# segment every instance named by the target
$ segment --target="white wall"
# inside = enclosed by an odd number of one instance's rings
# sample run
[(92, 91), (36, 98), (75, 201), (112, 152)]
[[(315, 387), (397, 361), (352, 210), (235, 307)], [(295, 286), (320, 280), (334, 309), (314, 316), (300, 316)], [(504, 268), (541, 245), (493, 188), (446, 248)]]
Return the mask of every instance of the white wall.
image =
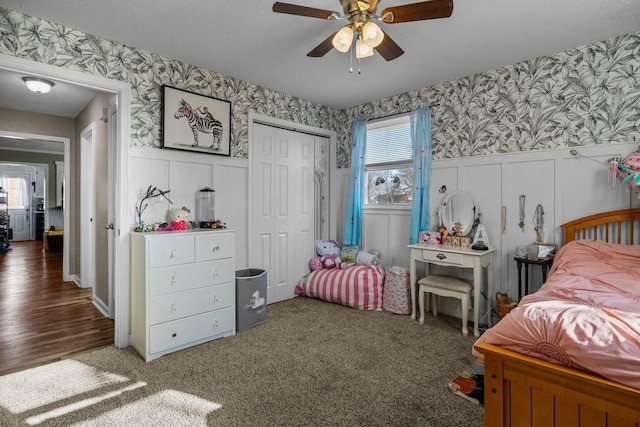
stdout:
[(216, 217), (226, 223), (227, 228), (236, 230), (236, 260), (238, 269), (248, 268), (247, 206), (248, 176), (248, 160), (196, 153), (186, 151), (130, 148), (128, 199), (130, 225), (128, 229), (133, 229), (137, 220), (135, 208), (146, 193), (147, 188), (151, 185), (163, 190), (171, 190), (167, 197), (174, 203), (149, 199), (149, 204), (142, 216), (146, 224), (169, 221), (169, 209), (185, 207), (191, 209), (190, 220), (196, 221), (196, 196), (198, 191), (207, 186), (216, 191), (215, 202)]
[[(571, 155), (571, 149), (551, 150), (524, 153), (440, 160), (434, 160), (432, 164), (431, 205), (431, 229), (435, 230), (438, 224), (437, 207), (447, 195), (454, 191), (463, 191), (469, 194), (481, 215), (481, 222), (485, 225), (491, 245), (497, 249), (494, 258), (494, 291), (508, 292), (512, 299), (517, 299), (518, 274), (514, 257), (516, 248), (533, 242), (536, 236), (532, 222), (535, 208), (540, 203), (544, 209), (545, 228), (548, 232), (548, 241), (562, 245), (561, 224), (577, 218), (598, 212), (640, 206), (640, 200), (619, 182), (613, 189), (604, 161), (614, 156), (626, 156), (637, 148), (637, 143), (576, 148), (578, 155)], [(387, 267), (394, 265), (408, 267), (409, 253), (407, 248), (410, 213), (408, 209), (381, 209), (377, 207), (364, 209), (362, 247), (366, 249), (377, 248), (383, 253), (383, 264)], [(342, 236), (344, 209), (349, 170), (341, 169), (338, 176), (338, 187), (342, 192), (338, 198), (340, 203), (338, 236)], [(458, 301), (449, 299), (439, 303), (445, 313), (460, 316)], [(533, 267), (530, 271), (530, 291), (535, 291), (542, 282), (541, 270)], [(519, 195), (526, 195), (524, 232), (519, 226)], [(470, 270), (451, 273), (471, 277)], [(445, 195), (437, 192), (444, 184), (447, 188)], [(502, 217), (503, 206), (506, 214), (503, 228)], [(494, 303), (494, 296), (489, 296), (490, 302)]]
[[(549, 241), (562, 244), (560, 225), (575, 218), (603, 211), (640, 206), (640, 201), (619, 182), (613, 189), (603, 162), (613, 156), (626, 155), (636, 149), (636, 143), (580, 148), (576, 157), (568, 149), (434, 161), (432, 166), (431, 207), (431, 229), (438, 227), (437, 206), (452, 191), (464, 191), (470, 195), (480, 213), (492, 246), (497, 248), (494, 258), (494, 291), (508, 292), (512, 299), (517, 297), (517, 268), (513, 258), (516, 247), (528, 244), (535, 239), (532, 221), (535, 206), (542, 203)], [(228, 228), (237, 230), (237, 268), (248, 268), (248, 160), (170, 150), (131, 148), (130, 153), (129, 211), (132, 230), (135, 223), (135, 208), (149, 185), (171, 190), (170, 197), (176, 207), (185, 206), (193, 210), (191, 219), (195, 219), (196, 192), (206, 185), (216, 190), (216, 216), (226, 222)], [(381, 208), (377, 206), (364, 209), (362, 248), (381, 250), (384, 267), (396, 265), (408, 268), (409, 258), (408, 248), (410, 213), (408, 208)], [(348, 169), (340, 169), (336, 172), (337, 238), (341, 242), (344, 223), (344, 208), (347, 195)], [(151, 203), (142, 216), (147, 223), (167, 221), (168, 202)], [(453, 300), (444, 300), (439, 304), (445, 313), (459, 316), (459, 304)], [(526, 195), (524, 232), (518, 227), (520, 194)], [(534, 268), (530, 273), (530, 289), (535, 291), (541, 282), (541, 272)], [(445, 184), (448, 193), (437, 192)], [(502, 207), (506, 212), (503, 230)], [(470, 275), (468, 271), (459, 271), (463, 276)]]

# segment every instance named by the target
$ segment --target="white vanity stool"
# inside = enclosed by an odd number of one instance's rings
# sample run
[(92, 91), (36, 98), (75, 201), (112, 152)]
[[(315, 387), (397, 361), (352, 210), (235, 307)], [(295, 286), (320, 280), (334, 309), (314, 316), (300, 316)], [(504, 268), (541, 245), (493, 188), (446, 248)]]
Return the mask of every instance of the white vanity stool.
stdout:
[(423, 278), (418, 281), (419, 289), (418, 293), (419, 299), (419, 310), (420, 314), (419, 321), (422, 325), (424, 322), (424, 303), (425, 295), (430, 298), (430, 302), (433, 315), (437, 317), (437, 308), (436, 304), (437, 296), (450, 297), (456, 298), (461, 300), (462, 317), (462, 334), (468, 336), (468, 322), (469, 300), (470, 294), (473, 289), (473, 285), (470, 281), (459, 278), (439, 275), (430, 275)]

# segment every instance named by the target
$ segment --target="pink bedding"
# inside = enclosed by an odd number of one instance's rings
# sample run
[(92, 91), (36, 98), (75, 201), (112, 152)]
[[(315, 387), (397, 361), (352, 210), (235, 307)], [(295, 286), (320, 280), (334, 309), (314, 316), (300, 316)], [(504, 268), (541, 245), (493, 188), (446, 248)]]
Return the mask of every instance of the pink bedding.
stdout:
[[(547, 282), (536, 292), (523, 298), (515, 309), (492, 328), (485, 332), (477, 341), (497, 345), (527, 355), (593, 372), (619, 383), (640, 389), (640, 246), (632, 246), (590, 241), (572, 241), (561, 248), (555, 258)], [(474, 350), (475, 356), (482, 356)]]
[(332, 302), (362, 310), (382, 310), (383, 294), (383, 287), (385, 275), (384, 268), (377, 266), (354, 266), (344, 269), (322, 269), (313, 271), (301, 279), (294, 290), (297, 295), (320, 299), (324, 301)]

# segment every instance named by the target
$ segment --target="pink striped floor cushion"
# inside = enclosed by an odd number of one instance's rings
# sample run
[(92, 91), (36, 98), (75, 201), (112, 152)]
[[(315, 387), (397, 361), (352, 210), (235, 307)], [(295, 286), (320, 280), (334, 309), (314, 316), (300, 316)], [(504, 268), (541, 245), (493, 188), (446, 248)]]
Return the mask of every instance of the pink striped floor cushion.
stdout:
[(383, 294), (383, 287), (385, 275), (384, 269), (378, 266), (354, 266), (344, 269), (326, 269), (316, 270), (301, 279), (294, 290), (296, 294), (339, 304), (363, 310), (382, 310)]

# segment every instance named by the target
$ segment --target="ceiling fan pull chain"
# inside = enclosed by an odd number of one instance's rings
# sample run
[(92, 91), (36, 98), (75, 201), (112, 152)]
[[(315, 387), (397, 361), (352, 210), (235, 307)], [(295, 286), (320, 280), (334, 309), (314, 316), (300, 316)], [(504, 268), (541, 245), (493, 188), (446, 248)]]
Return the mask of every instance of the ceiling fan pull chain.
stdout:
[(352, 73), (353, 73), (353, 49), (350, 49), (350, 65), (349, 72)]

